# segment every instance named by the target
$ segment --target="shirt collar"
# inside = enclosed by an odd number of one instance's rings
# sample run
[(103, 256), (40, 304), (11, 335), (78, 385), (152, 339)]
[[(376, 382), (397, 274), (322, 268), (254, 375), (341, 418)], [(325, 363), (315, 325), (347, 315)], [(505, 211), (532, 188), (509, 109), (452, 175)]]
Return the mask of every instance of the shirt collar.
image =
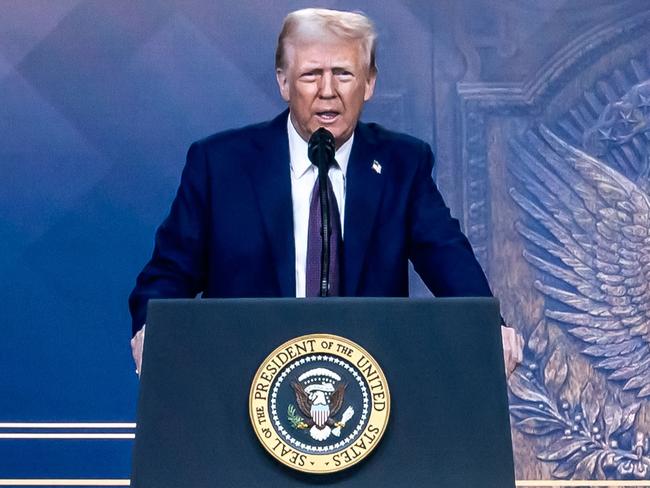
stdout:
[[(312, 164), (308, 157), (308, 143), (299, 135), (294, 126), (289, 115), (287, 122), (287, 130), (288, 136), (291, 171), (296, 178), (302, 177), (307, 171), (311, 169)], [(335, 159), (345, 176), (347, 167), (355, 134), (352, 135), (335, 153)]]

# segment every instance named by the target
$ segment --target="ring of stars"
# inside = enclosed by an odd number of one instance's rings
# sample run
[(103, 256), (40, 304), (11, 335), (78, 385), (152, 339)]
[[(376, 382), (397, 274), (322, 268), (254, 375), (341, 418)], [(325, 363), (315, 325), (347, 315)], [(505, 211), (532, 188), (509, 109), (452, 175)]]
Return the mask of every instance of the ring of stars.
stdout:
[[(274, 385), (270, 399), (270, 410), (277, 433), (287, 442), (294, 447), (306, 452), (315, 453), (328, 453), (342, 449), (358, 437), (361, 432), (369, 413), (370, 405), (368, 390), (362, 377), (349, 363), (334, 356), (323, 354), (306, 356), (290, 364), (278, 377)], [(323, 362), (323, 361), (332, 363), (346, 370), (354, 378), (360, 389), (363, 399), (363, 406), (359, 422), (350, 434), (343, 439), (329, 445), (321, 446), (315, 446), (307, 444), (296, 439), (288, 432), (280, 422), (277, 410), (277, 395), (280, 388), (287, 376), (296, 368), (312, 362)]]

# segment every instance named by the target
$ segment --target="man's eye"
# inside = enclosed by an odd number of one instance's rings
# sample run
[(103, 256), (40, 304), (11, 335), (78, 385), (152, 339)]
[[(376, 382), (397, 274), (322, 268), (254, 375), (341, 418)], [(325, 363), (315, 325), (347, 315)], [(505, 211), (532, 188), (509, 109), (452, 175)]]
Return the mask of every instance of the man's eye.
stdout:
[(317, 75), (315, 72), (308, 72), (301, 74), (300, 78), (303, 80), (308, 81), (315, 80)]
[(338, 78), (343, 79), (349, 79), (353, 77), (353, 73), (352, 73), (348, 71), (341, 71), (336, 74)]

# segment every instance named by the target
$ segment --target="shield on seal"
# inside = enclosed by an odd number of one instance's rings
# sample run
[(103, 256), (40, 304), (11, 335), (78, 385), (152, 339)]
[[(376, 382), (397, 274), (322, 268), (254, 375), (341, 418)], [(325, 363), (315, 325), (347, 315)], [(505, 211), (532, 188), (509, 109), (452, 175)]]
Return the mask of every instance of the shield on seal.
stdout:
[(329, 405), (325, 404), (318, 405), (312, 405), (311, 412), (312, 418), (317, 427), (322, 429), (326, 424), (326, 423), (329, 418), (330, 410)]

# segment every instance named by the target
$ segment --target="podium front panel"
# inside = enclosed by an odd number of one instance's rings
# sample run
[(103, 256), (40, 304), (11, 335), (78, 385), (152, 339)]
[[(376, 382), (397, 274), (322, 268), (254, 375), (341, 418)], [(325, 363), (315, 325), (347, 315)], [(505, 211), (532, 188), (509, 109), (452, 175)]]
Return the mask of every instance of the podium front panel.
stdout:
[[(306, 299), (160, 300), (150, 302), (140, 392), (132, 481), (132, 486), (157, 488), (224, 487), (270, 487), (311, 486), (364, 487), (514, 488), (514, 473), (498, 307), (495, 299), (479, 298), (427, 299), (392, 299), (330, 298)], [(325, 333), (345, 337), (363, 347), (377, 360), (386, 376), (391, 396), (391, 413), (386, 433), (368, 458), (344, 471), (325, 475), (301, 473), (279, 463), (264, 450), (253, 430), (248, 412), (250, 384), (259, 366), (276, 347), (293, 338), (312, 333)]]

